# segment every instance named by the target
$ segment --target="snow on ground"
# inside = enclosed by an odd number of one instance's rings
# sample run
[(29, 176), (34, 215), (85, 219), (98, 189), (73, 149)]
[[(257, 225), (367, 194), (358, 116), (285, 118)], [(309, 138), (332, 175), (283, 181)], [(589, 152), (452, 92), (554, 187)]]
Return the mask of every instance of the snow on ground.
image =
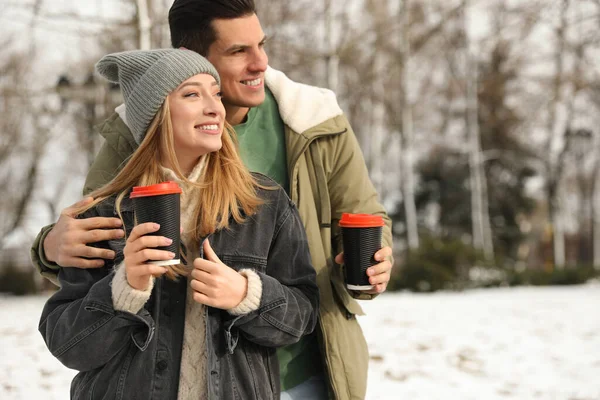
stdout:
[[(475, 290), (462, 293), (412, 294), (406, 293), (381, 295), (376, 301), (361, 303), (368, 315), (360, 318), (371, 352), (368, 399), (455, 400), (600, 400), (600, 285), (587, 286)], [(61, 365), (48, 352), (37, 330), (38, 319), (46, 297), (0, 297), (0, 400), (36, 399), (59, 400), (68, 399), (70, 381), (74, 373)]]

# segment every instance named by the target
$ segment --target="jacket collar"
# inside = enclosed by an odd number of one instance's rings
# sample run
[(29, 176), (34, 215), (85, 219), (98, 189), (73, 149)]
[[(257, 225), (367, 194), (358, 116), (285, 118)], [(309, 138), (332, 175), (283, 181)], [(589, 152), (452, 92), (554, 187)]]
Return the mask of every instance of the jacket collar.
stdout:
[(280, 115), (284, 123), (297, 133), (303, 133), (343, 113), (337, 102), (335, 94), (330, 90), (307, 85), (295, 82), (290, 79), (282, 72), (269, 67), (265, 74), (265, 82), (267, 86), (273, 94), (278, 104)]

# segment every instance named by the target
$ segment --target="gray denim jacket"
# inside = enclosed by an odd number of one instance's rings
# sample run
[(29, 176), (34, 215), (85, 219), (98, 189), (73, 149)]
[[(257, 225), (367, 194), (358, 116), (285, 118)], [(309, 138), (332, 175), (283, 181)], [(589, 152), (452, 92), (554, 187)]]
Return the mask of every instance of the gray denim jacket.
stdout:
[[(315, 271), (311, 264), (305, 231), (295, 206), (282, 190), (258, 190), (259, 194), (265, 201), (256, 214), (250, 217), (242, 224), (230, 223), (230, 229), (216, 232), (210, 236), (211, 246), (225, 264), (234, 269), (253, 268), (263, 281), (262, 298), (258, 309), (243, 316), (233, 316), (222, 310), (206, 307), (206, 331), (208, 399), (279, 399), (279, 368), (274, 348), (296, 342), (303, 336), (313, 331), (317, 320), (319, 298)], [(39, 329), (50, 351), (67, 367), (80, 371), (71, 384), (71, 399), (177, 399), (185, 314), (186, 278), (173, 281), (163, 278), (157, 280), (149, 301), (136, 315), (113, 309), (110, 285), (114, 274), (113, 267), (122, 260), (123, 239), (96, 244), (117, 251), (116, 260), (99, 269), (60, 268), (58, 277), (62, 287), (47, 302), (42, 313)], [(113, 201), (107, 201), (91, 210), (84, 217), (116, 215)], [(124, 200), (121, 208), (128, 232), (133, 226), (133, 212), (130, 200)], [(260, 177), (261, 183), (274, 184)]]

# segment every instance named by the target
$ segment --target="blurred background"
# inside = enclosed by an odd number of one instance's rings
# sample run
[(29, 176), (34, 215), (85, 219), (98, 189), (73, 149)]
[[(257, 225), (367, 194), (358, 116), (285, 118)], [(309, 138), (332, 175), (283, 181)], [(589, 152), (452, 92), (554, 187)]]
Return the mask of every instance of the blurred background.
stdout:
[[(259, 17), (269, 38), (266, 49), (272, 66), (286, 72), (292, 79), (334, 90), (359, 139), (372, 180), (394, 222), (396, 263), (390, 290), (430, 291), (498, 286), (584, 283), (600, 273), (600, 94), (600, 0), (277, 0), (257, 0)], [(129, 49), (170, 46), (167, 15), (172, 0), (87, 0), (83, 3), (63, 0), (0, 0), (0, 236), (0, 291), (22, 295), (50, 288), (31, 269), (28, 248), (41, 227), (55, 221), (63, 208), (79, 200), (86, 172), (103, 139), (94, 129), (121, 101), (119, 90), (94, 74), (93, 65), (105, 53)]]

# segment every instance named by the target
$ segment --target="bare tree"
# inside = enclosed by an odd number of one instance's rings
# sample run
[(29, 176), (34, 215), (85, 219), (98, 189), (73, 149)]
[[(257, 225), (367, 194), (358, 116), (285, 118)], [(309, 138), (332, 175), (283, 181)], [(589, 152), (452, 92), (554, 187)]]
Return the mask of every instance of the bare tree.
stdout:
[(555, 148), (558, 137), (562, 134), (557, 122), (557, 115), (561, 100), (561, 91), (563, 84), (564, 62), (566, 43), (567, 17), (570, 0), (562, 0), (559, 24), (556, 28), (556, 46), (554, 57), (555, 74), (552, 84), (552, 97), (549, 106), (549, 116), (547, 122), (547, 131), (549, 136), (545, 150), (545, 168), (546, 176), (545, 189), (548, 202), (548, 211), (553, 240), (554, 267), (561, 269), (565, 267), (565, 255), (564, 228), (562, 220), (559, 188), (562, 176), (565, 155), (564, 146), (562, 151), (556, 152)]
[(325, 39), (326, 41), (325, 48), (326, 75), (327, 87), (337, 93), (339, 77), (338, 79), (339, 57), (337, 53), (337, 48), (334, 35), (335, 23), (335, 12), (332, 0), (325, 0), (324, 6), (325, 12), (324, 11)]
[(414, 167), (413, 123), (412, 104), (410, 89), (410, 61), (411, 57), (410, 36), (410, 5), (409, 0), (402, 0), (402, 5), (400, 9), (402, 29), (402, 43), (403, 55), (402, 60), (403, 64), (402, 69), (402, 129), (403, 175), (402, 184), (403, 201), (406, 221), (407, 239), (408, 245), (410, 249), (417, 249), (419, 245), (418, 225), (414, 191), (415, 186)]
[(152, 40), (151, 29), (152, 23), (150, 18), (148, 4), (148, 0), (136, 0), (137, 19), (137, 23), (139, 39), (139, 48), (143, 50), (147, 50), (152, 48)]
[(469, 161), (471, 200), (471, 214), (473, 247), (478, 250), (482, 250), (486, 260), (494, 260), (494, 250), (489, 213), (487, 183), (481, 144), (478, 118), (478, 66), (475, 54), (477, 53), (469, 33), (466, 15), (469, 4), (469, 0), (464, 0), (464, 21), (466, 64), (465, 82), (466, 86), (466, 113)]

